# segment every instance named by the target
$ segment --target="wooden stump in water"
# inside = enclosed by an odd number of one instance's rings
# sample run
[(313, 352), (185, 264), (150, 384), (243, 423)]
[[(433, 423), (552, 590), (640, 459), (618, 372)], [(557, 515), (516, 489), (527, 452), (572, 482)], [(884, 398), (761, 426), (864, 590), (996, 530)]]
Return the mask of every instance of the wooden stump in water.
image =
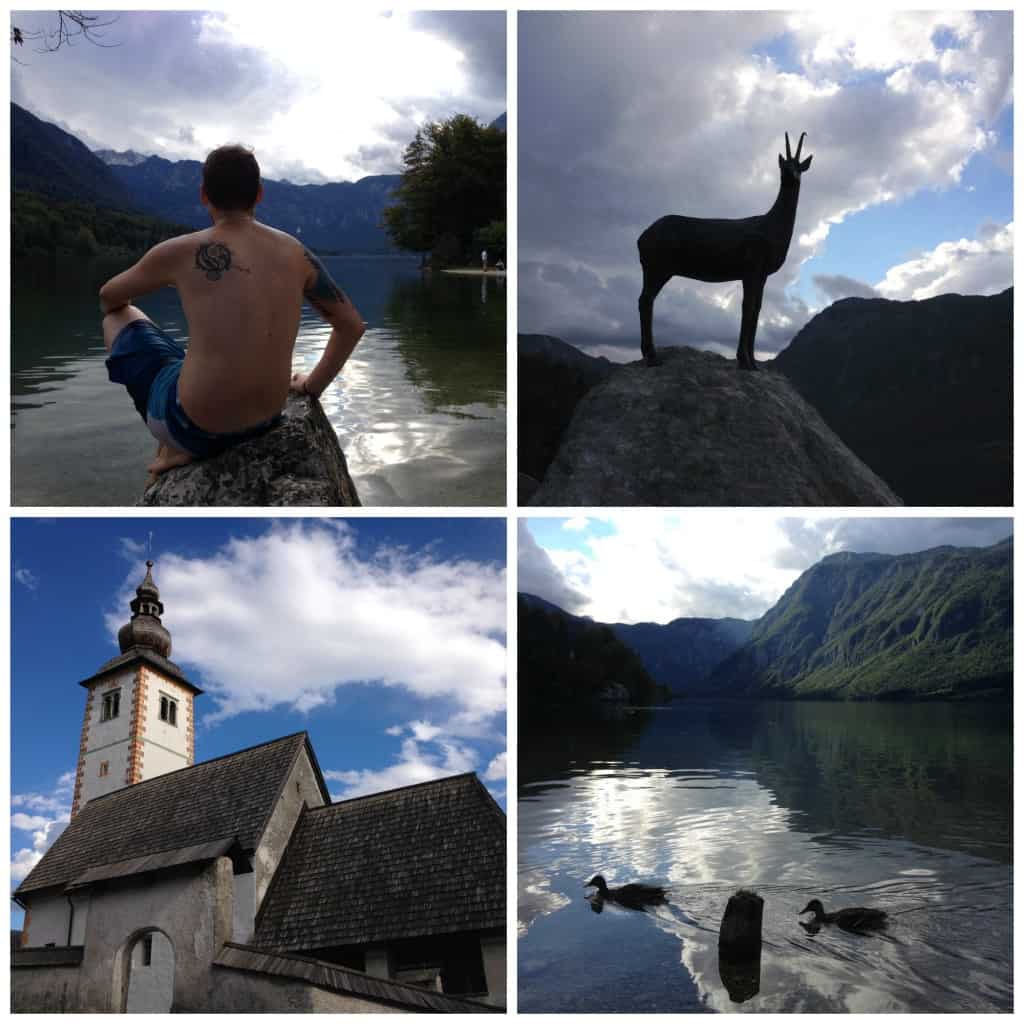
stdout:
[(762, 924), (764, 900), (754, 892), (740, 889), (729, 900), (720, 926), (719, 943), (719, 974), (733, 1002), (743, 1002), (757, 994), (760, 986), (760, 961), (762, 938)]

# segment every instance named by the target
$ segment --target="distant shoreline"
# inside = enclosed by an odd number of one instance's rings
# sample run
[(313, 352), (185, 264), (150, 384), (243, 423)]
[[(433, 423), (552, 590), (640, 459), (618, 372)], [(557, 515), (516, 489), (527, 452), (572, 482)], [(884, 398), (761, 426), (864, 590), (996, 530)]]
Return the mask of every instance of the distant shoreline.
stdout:
[(482, 277), (499, 277), (503, 278), (507, 275), (505, 270), (493, 270), (483, 271), (482, 269), (464, 268), (454, 268), (452, 269), (442, 269), (441, 273), (459, 276)]

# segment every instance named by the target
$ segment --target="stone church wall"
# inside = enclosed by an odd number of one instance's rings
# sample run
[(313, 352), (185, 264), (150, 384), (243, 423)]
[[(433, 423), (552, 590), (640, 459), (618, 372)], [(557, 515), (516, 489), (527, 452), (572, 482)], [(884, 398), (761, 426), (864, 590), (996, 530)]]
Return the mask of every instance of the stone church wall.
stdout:
[(308, 1012), (358, 1013), (401, 1013), (405, 1010), (318, 988), (302, 980), (260, 974), (215, 966), (211, 974), (211, 986), (209, 999), (205, 1008), (208, 1012), (270, 1012), (285, 1013)]
[(54, 1013), (73, 1012), (79, 1009), (79, 990), (80, 966), (25, 967), (13, 968), (11, 974), (11, 1010), (15, 1013)]
[(256, 893), (256, 904), (258, 908), (264, 896), (305, 803), (312, 807), (321, 806), (324, 802), (307, 752), (304, 748), (300, 753), (282, 790), (255, 855)]

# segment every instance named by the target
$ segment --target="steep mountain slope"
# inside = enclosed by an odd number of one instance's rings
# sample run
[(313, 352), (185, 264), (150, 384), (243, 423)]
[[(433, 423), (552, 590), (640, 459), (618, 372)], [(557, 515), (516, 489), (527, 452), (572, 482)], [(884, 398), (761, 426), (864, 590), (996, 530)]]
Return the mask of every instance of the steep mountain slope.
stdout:
[(612, 628), (620, 639), (637, 652), (647, 670), (657, 682), (670, 688), (674, 695), (681, 696), (704, 688), (711, 672), (730, 655), (748, 641), (755, 626), (754, 622), (732, 618), (681, 618), (665, 624), (652, 623), (614, 624)]
[(637, 654), (621, 641), (609, 627), (568, 613), (550, 603), (529, 595), (520, 594), (518, 600), (518, 704), (520, 725), (531, 728), (562, 716), (583, 717), (595, 713), (604, 697), (609, 695), (632, 704), (645, 704), (664, 696), (644, 668)]
[(909, 505), (1011, 505), (1011, 405), (1012, 288), (996, 296), (944, 295), (917, 302), (851, 298), (838, 301), (807, 323), (772, 365), (782, 370), (843, 441)]
[(718, 695), (839, 698), (844, 699), (993, 696), (1010, 694), (1012, 663), (1012, 540), (986, 548), (942, 548), (901, 556), (843, 553), (827, 557), (801, 575), (777, 603), (755, 626), (749, 642), (726, 660), (711, 675), (707, 691)]
[(131, 210), (137, 209), (126, 189), (110, 168), (74, 136), (52, 124), (43, 121), (16, 104), (11, 103), (11, 145), (12, 189), (34, 192), (51, 199), (83, 201), (114, 209)]

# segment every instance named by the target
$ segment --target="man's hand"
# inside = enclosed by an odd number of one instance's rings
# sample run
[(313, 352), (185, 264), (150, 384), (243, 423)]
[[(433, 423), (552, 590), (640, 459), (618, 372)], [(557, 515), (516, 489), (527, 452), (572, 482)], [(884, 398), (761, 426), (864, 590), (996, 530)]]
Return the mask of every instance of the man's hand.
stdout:
[(296, 373), (291, 377), (290, 390), (302, 394), (306, 394), (319, 399), (319, 394), (314, 391), (308, 386), (309, 374)]

